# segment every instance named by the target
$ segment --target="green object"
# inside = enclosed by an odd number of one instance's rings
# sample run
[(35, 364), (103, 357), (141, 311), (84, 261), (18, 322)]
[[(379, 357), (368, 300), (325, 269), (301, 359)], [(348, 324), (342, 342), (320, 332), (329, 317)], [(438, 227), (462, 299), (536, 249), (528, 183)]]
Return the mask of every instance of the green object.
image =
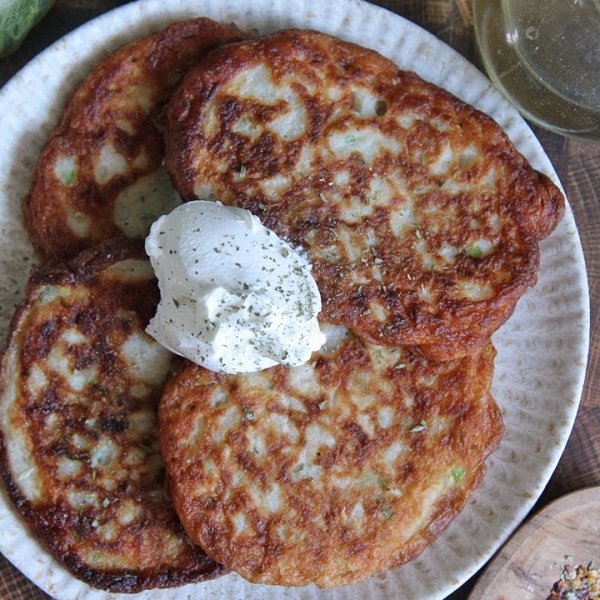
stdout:
[(46, 13), (54, 3), (55, 0), (0, 0), (0, 57), (3, 57), (17, 49), (31, 29)]

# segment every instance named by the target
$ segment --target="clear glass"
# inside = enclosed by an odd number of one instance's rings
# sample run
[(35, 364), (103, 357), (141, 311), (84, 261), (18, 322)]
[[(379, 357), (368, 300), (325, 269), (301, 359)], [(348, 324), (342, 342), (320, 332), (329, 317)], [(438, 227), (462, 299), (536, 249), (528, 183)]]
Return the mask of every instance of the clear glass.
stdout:
[(600, 141), (600, 0), (473, 0), (473, 12), (476, 36), (485, 67), (491, 79), (526, 118), (543, 127), (565, 136), (581, 139)]
[(46, 13), (54, 3), (55, 0), (0, 0), (0, 57), (5, 56), (18, 48), (30, 30)]

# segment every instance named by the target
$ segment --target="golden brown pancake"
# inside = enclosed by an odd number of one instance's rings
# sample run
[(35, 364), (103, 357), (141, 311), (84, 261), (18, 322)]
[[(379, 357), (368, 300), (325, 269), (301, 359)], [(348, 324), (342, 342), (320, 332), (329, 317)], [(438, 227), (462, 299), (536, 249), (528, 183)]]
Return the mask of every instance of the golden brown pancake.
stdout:
[(193, 544), (185, 533), (165, 492), (164, 468), (159, 446), (157, 408), (163, 385), (180, 361), (146, 334), (144, 330), (158, 303), (158, 291), (152, 269), (140, 244), (125, 240), (107, 242), (86, 251), (71, 263), (53, 262), (33, 270), (24, 299), (12, 322), (8, 342), (0, 365), (0, 471), (10, 498), (35, 535), (72, 574), (96, 588), (118, 592), (137, 592), (151, 588), (163, 588), (214, 578), (225, 571)]
[(207, 55), (186, 77), (167, 105), (166, 160), (177, 187), (185, 199), (215, 199), (251, 210), (269, 227), (293, 245), (308, 252), (323, 299), (323, 320), (347, 326), (375, 344), (420, 346), (430, 357), (443, 360), (478, 350), (513, 311), (518, 298), (536, 281), (539, 258), (538, 243), (554, 229), (565, 210), (562, 194), (548, 178), (533, 169), (492, 119), (413, 73), (399, 70), (392, 62), (370, 50), (316, 32), (291, 30), (219, 48)]
[(490, 343), (477, 355), (442, 363), (429, 361), (416, 349), (380, 346), (363, 342), (344, 327), (327, 326), (328, 344), (300, 368), (275, 367), (252, 374), (220, 375), (189, 363), (168, 383), (159, 406), (161, 443), (175, 507), (189, 535), (212, 557), (251, 582), (282, 585), (304, 585), (313, 582), (324, 588), (351, 584), (415, 558), (451, 523), (486, 472), (484, 460), (499, 444), (503, 431), (501, 412), (489, 393), (495, 351)]
[(24, 204), (25, 220), (36, 251), (43, 258), (72, 258), (82, 250), (99, 241), (118, 236), (143, 239), (154, 219), (175, 207), (180, 201), (163, 166), (163, 140), (155, 120), (179, 79), (204, 53), (222, 43), (241, 39), (242, 33), (233, 25), (222, 25), (204, 17), (172, 24), (158, 33), (126, 45), (100, 62), (78, 88), (65, 110), (62, 120), (43, 150), (35, 170), (31, 191)]

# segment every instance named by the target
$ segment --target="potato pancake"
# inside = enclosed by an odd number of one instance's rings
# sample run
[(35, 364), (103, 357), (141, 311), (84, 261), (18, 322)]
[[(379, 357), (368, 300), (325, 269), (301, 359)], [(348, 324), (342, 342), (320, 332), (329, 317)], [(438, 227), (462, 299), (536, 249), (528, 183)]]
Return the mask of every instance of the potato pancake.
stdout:
[(495, 352), (490, 342), (478, 355), (441, 363), (429, 361), (416, 349), (368, 345), (342, 326), (326, 326), (327, 344), (303, 366), (290, 368), (279, 366), (251, 374), (224, 376), (189, 363), (167, 384), (159, 406), (161, 444), (174, 503), (187, 532), (212, 557), (251, 582), (294, 586), (315, 583), (323, 588), (351, 584), (415, 558), (451, 523), (485, 474), (485, 459), (499, 444), (503, 431), (501, 412), (489, 393)]
[(159, 445), (157, 406), (164, 382), (181, 362), (143, 331), (158, 304), (158, 290), (153, 271), (140, 243), (122, 240), (107, 242), (87, 251), (70, 263), (54, 262), (33, 270), (23, 301), (12, 322), (8, 342), (2, 358), (0, 377), (0, 470), (10, 498), (35, 535), (72, 574), (94, 587), (117, 592), (138, 592), (146, 589), (170, 587), (217, 577), (223, 570), (187, 537), (165, 492), (164, 468)]
[(222, 43), (243, 38), (242, 33), (233, 25), (222, 25), (205, 18), (173, 23), (162, 31), (129, 44), (99, 62), (78, 88), (65, 110), (62, 120), (42, 152), (34, 173), (32, 188), (24, 203), (25, 221), (37, 253), (43, 258), (71, 258), (94, 243), (116, 236), (142, 239), (155, 219), (180, 203), (162, 163), (164, 151), (163, 140), (155, 119), (181, 77), (204, 53)]
[(443, 360), (477, 351), (510, 315), (523, 292), (536, 281), (539, 262), (538, 243), (554, 229), (564, 212), (564, 199), (558, 188), (546, 177), (533, 169), (492, 119), (413, 73), (400, 70), (391, 61), (372, 51), (318, 32), (292, 30), (221, 47), (208, 54), (184, 79), (167, 106), (166, 164), (183, 199), (212, 199), (249, 209), (285, 240), (308, 253), (323, 300), (323, 319), (330, 323), (344, 325), (378, 345), (419, 345), (430, 357)]

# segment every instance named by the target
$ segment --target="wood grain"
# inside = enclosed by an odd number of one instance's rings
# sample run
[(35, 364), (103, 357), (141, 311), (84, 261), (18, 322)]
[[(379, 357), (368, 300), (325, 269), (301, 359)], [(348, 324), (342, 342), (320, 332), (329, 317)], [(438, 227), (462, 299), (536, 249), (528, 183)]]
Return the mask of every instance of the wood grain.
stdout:
[[(580, 234), (585, 254), (590, 287), (592, 327), (589, 365), (581, 407), (565, 452), (550, 482), (536, 506), (537, 511), (559, 496), (584, 487), (600, 485), (600, 328), (596, 326), (599, 318), (600, 296), (600, 145), (566, 139), (534, 127), (534, 131), (554, 165), (567, 193)], [(418, 24), (447, 43), (481, 69), (481, 64), (474, 38), (470, 0), (373, 0), (373, 4), (377, 4)], [(24, 44), (16, 53), (0, 60), (0, 85), (4, 83), (41, 50), (82, 23), (110, 9), (126, 3), (118, 0), (59, 0), (46, 17), (32, 32)], [(4, 600), (44, 600), (48, 598), (0, 556), (0, 597)], [(475, 577), (450, 596), (450, 600), (466, 600), (477, 578)]]
[(487, 568), (469, 596), (469, 600), (504, 600), (517, 598), (527, 600), (547, 598), (554, 584), (560, 577), (561, 571), (566, 564), (576, 567), (580, 565), (597, 564), (600, 557), (598, 538), (600, 530), (600, 488), (594, 487), (571, 493), (556, 500), (539, 512), (517, 531)]

